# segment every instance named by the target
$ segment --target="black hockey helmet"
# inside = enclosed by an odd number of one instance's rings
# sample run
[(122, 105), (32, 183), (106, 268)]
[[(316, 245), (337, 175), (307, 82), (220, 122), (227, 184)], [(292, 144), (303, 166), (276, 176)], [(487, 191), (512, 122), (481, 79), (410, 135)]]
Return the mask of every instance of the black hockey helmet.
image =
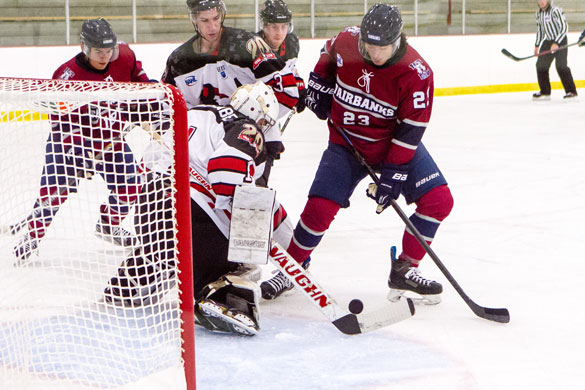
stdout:
[(292, 20), (292, 14), (290, 10), (285, 2), (281, 0), (266, 0), (263, 4), (260, 12), (260, 16), (262, 20), (263, 24), (274, 23), (290, 23)]
[(223, 0), (187, 0), (186, 3), (190, 14), (195, 15), (202, 11), (211, 10), (209, 9), (217, 8), (220, 13), (225, 17), (227, 11), (226, 6)]
[(398, 7), (385, 4), (377, 3), (370, 8), (363, 18), (360, 28), (360, 40), (366, 43), (381, 46), (392, 44), (398, 40), (402, 33), (403, 23), (400, 11)]
[(114, 54), (110, 61), (116, 60), (118, 53), (118, 39), (110, 23), (106, 20), (102, 18), (97, 19), (91, 19), (83, 22), (80, 37), (81, 43), (83, 43), (84, 49), (84, 53), (89, 56), (90, 48), (114, 48)]

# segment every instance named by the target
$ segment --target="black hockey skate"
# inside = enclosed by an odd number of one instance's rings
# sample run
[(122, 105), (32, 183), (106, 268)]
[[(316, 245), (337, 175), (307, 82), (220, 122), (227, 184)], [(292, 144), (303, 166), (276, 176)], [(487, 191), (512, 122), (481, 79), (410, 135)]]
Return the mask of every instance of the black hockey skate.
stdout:
[(396, 258), (396, 247), (391, 247), (391, 260), (392, 264), (388, 282), (390, 289), (387, 300), (394, 302), (403, 297), (407, 297), (412, 299), (414, 303), (419, 303), (428, 305), (432, 305), (440, 303), (441, 299), (440, 295), (443, 289), (441, 283), (424, 278), (416, 267), (412, 267), (410, 262)]
[[(261, 289), (261, 295), (263, 299), (269, 300), (273, 300), (277, 298), (284, 293), (291, 290), (294, 287), (287, 277), (282, 274), (282, 272), (278, 271), (275, 276), (261, 283), (260, 287)], [(309, 265), (310, 261), (310, 256), (303, 263), (303, 268), (307, 269)]]

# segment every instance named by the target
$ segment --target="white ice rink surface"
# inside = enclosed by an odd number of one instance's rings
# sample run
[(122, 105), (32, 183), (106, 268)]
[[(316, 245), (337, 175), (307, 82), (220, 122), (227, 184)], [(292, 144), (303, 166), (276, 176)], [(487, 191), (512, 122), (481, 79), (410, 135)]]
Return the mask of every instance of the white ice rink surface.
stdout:
[[(582, 102), (562, 103), (562, 93), (554, 90), (552, 102), (533, 103), (527, 93), (443, 97), (435, 99), (433, 116), (423, 140), (449, 182), (456, 203), (452, 213), (442, 225), (433, 244), (434, 250), (468, 295), (481, 306), (509, 308), (512, 317), (509, 324), (494, 323), (475, 316), (427, 256), (420, 267), (424, 275), (444, 283), (443, 302), (436, 306), (418, 306), (415, 317), (381, 330), (355, 336), (342, 335), (298, 292), (272, 302), (261, 302), (261, 334), (252, 338), (219, 335), (196, 329), (197, 390), (250, 389), (327, 389), (458, 390), (577, 389), (584, 384), (585, 317), (583, 283), (585, 276), (585, 247), (583, 240), (585, 213), (585, 90), (580, 90)], [(376, 216), (374, 202), (365, 197), (366, 178), (353, 195), (351, 208), (341, 211), (312, 257), (311, 273), (343, 306), (353, 298), (361, 298), (369, 306), (383, 301), (386, 295), (390, 245), (400, 245), (403, 224), (391, 208)], [(274, 168), (270, 182), (296, 224), (327, 138), (326, 126), (308, 111), (294, 117), (285, 133), (286, 152)], [(400, 202), (409, 215), (414, 209)]]

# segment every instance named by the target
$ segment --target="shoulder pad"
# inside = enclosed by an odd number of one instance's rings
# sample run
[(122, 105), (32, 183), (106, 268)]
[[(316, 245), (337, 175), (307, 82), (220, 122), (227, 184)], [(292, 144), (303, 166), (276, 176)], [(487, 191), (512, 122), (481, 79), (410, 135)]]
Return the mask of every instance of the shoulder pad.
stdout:
[(233, 121), (224, 125), (225, 134), (224, 141), (227, 145), (239, 150), (253, 158), (256, 164), (262, 163), (265, 159), (264, 136), (262, 132), (257, 128), (255, 123), (248, 119), (238, 119), (240, 120)]

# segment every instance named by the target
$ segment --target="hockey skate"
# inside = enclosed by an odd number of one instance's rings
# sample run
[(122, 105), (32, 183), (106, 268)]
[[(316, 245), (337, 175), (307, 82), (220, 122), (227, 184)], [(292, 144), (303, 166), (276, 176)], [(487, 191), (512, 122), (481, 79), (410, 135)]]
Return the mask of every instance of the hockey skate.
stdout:
[(578, 94), (573, 92), (570, 92), (565, 95), (564, 94), (563, 101), (566, 102), (575, 102), (579, 100), (578, 98)]
[(26, 233), (25, 235), (14, 248), (14, 253), (17, 258), (22, 261), (25, 261), (34, 253), (38, 254), (38, 249), (39, 241), (36, 237), (32, 237), (30, 233)]
[(532, 94), (532, 100), (535, 101), (550, 101), (551, 99), (550, 94), (547, 95), (540, 92), (539, 92)]
[[(269, 300), (273, 300), (277, 298), (284, 293), (293, 289), (293, 285), (288, 278), (279, 271), (277, 271), (275, 276), (261, 283), (260, 287), (261, 289), (261, 295), (263, 299)], [(310, 261), (310, 257), (303, 262), (303, 268), (307, 269), (309, 265)]]
[(106, 223), (100, 219), (96, 224), (96, 228), (95, 235), (99, 238), (119, 246), (128, 247), (136, 245), (138, 242), (137, 238), (130, 232), (119, 225), (112, 225)]
[(412, 299), (414, 303), (429, 305), (434, 305), (440, 303), (441, 299), (442, 287), (441, 283), (424, 278), (417, 267), (413, 267), (409, 261), (403, 260), (396, 258), (396, 247), (392, 247), (391, 252), (391, 258), (392, 264), (388, 282), (390, 289), (387, 299), (393, 303), (403, 297)]

